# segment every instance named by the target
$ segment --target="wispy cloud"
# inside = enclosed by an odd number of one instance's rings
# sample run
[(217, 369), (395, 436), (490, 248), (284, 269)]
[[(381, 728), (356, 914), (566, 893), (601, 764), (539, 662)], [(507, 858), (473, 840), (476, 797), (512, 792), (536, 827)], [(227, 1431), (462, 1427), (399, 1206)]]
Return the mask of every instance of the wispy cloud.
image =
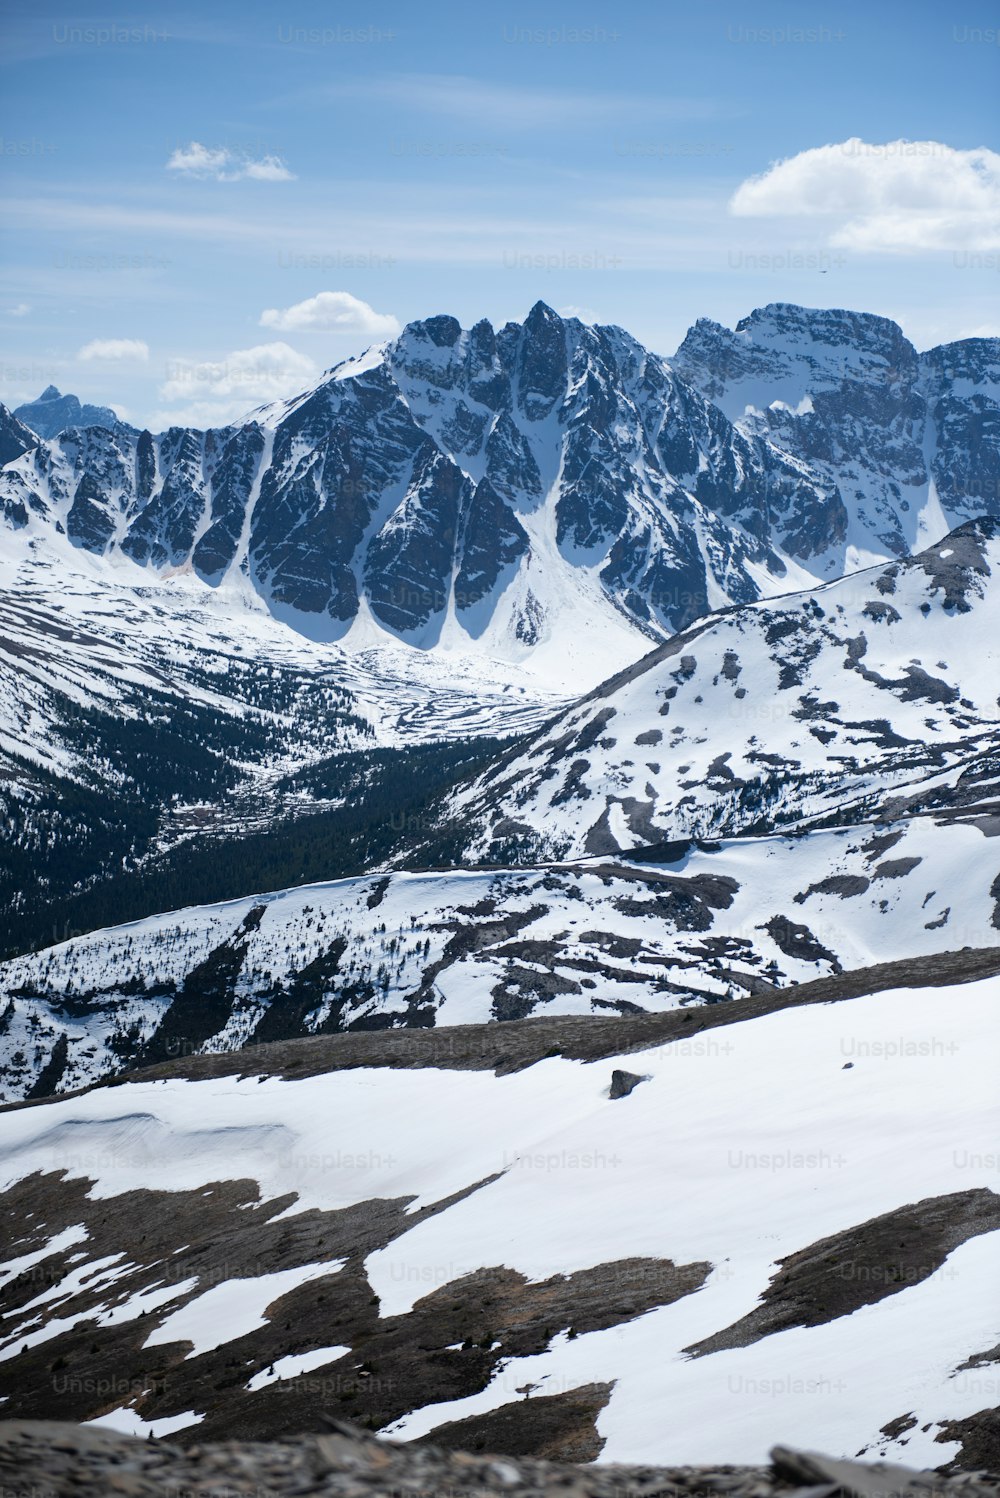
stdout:
[(295, 176), (279, 157), (269, 154), (257, 159), (238, 153), (227, 147), (211, 148), (193, 140), (187, 147), (175, 149), (166, 164), (166, 170), (191, 177), (226, 182), (249, 180), (279, 182), (295, 180)]
[(260, 326), (282, 331), (320, 330), (378, 338), (393, 336), (400, 331), (400, 324), (393, 315), (378, 313), (367, 303), (346, 292), (325, 291), (285, 309), (269, 309), (261, 312)]
[(988, 250), (1000, 247), (1000, 155), (988, 149), (960, 150), (938, 142), (897, 140), (880, 145), (854, 139), (810, 149), (773, 164), (767, 171), (742, 183), (730, 201), (730, 212), (739, 217), (817, 219), (827, 231), (829, 245), (851, 251), (901, 253), (940, 250)]
[(342, 205), (336, 184), (326, 196), (335, 206), (307, 203), (284, 223), (276, 224), (273, 214), (263, 212), (206, 212), (80, 197), (10, 199), (3, 205), (7, 229), (46, 230), (67, 234), (94, 233), (161, 245), (169, 238), (199, 243), (212, 252), (224, 245), (226, 255), (257, 256), (272, 249), (276, 259), (300, 252), (322, 268), (325, 250), (331, 243), (393, 259), (396, 264), (467, 265), (502, 271), (524, 256), (537, 271), (580, 263), (601, 267), (613, 264), (631, 270), (704, 266), (706, 253), (724, 243), (729, 221), (723, 197), (623, 194), (621, 182), (592, 180), (589, 193), (577, 195), (571, 212), (559, 212), (545, 189), (500, 199), (492, 186), (468, 187), (458, 204), (452, 187), (422, 183), (400, 184), (389, 198), (378, 183)]
[(15, 304), (5, 309), (7, 316), (15, 318), (22, 318), (30, 314), (32, 309), (30, 304), (22, 301)]
[(563, 125), (610, 124), (642, 118), (666, 121), (705, 120), (731, 113), (731, 107), (712, 99), (593, 91), (570, 91), (553, 88), (490, 82), (466, 75), (444, 74), (403, 74), (336, 83), (311, 94), (314, 101), (342, 98), (387, 103), (437, 117), (450, 118), (482, 130), (522, 131)]
[(140, 362), (147, 362), (149, 358), (149, 347), (145, 341), (134, 339), (96, 339), (86, 344), (78, 351), (77, 359), (82, 362), (98, 361), (117, 362), (135, 361)]
[(575, 318), (586, 324), (595, 324), (599, 322), (599, 315), (592, 309), (573, 304), (556, 308), (560, 316), (568, 319)]

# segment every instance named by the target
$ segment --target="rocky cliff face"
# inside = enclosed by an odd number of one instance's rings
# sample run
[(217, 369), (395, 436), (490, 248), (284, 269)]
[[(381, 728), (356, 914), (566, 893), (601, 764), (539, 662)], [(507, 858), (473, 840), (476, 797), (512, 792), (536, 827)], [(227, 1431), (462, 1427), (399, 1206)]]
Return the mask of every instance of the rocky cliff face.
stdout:
[(189, 570), (213, 588), (229, 580), (254, 588), (274, 614), (315, 638), (396, 636), (426, 649), (444, 641), (510, 658), (572, 638), (626, 636), (628, 654), (722, 604), (747, 602), (881, 558), (903, 556), (971, 514), (999, 509), (1000, 415), (996, 340), (974, 340), (918, 355), (893, 322), (868, 315), (773, 306), (754, 313), (732, 332), (704, 320), (693, 327), (673, 362), (650, 353), (620, 328), (585, 326), (538, 303), (522, 324), (461, 326), (448, 315), (413, 323), (392, 343), (335, 368), (312, 392), (254, 413), (240, 426), (209, 432), (175, 428), (157, 436), (118, 424), (63, 431), (10, 463), (0, 479), (0, 512), (14, 529), (55, 527), (91, 553), (118, 552), (156, 571)]
[(777, 518), (775, 543), (819, 576), (838, 576), (865, 558), (907, 555), (948, 527), (980, 514), (1000, 514), (1000, 348), (996, 339), (970, 339), (918, 354), (893, 321), (875, 315), (774, 304), (754, 312), (731, 330), (704, 319), (694, 324), (672, 362), (673, 369), (727, 414), (741, 432), (761, 436), (806, 465), (827, 494), (827, 504)]
[(930, 460), (931, 472), (941, 504), (947, 513), (971, 518), (981, 513), (1000, 514), (1000, 339), (973, 339), (936, 347), (920, 357), (920, 379), (935, 437)]
[(497, 333), (484, 321), (466, 333), (448, 316), (414, 323), (379, 358), (348, 362), (302, 398), (263, 411), (241, 428), (203, 433), (175, 428), (157, 437), (123, 427), (65, 431), (4, 477), (0, 498), (9, 524), (24, 528), (30, 514), (63, 529), (74, 544), (99, 553), (115, 550), (156, 569), (190, 568), (210, 586), (234, 576), (247, 578), (275, 612), (314, 636), (337, 637), (365, 610), (381, 629), (424, 645), (436, 643), (450, 618), (473, 640), (492, 625), (501, 642), (529, 648), (581, 610), (583, 594), (593, 595), (604, 612), (654, 636), (688, 622), (721, 592), (735, 600), (758, 596), (760, 581), (777, 586), (786, 566), (770, 545), (769, 503), (774, 492), (809, 506), (819, 498), (808, 475), (760, 441), (737, 433), (723, 415), (619, 329), (589, 329), (538, 304), (523, 325), (510, 324)]

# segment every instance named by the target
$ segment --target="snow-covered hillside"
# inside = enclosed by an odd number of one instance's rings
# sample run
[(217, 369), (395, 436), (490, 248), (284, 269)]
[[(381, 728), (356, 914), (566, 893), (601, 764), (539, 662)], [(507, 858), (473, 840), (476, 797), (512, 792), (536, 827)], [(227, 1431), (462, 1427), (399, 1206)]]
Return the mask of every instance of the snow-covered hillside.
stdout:
[[(970, 523), (918, 557), (858, 574), (803, 594), (711, 615), (563, 713), (409, 825), (401, 813), (400, 839), (413, 860), (525, 865), (427, 874), (383, 873), (213, 904), (71, 939), (1, 967), (3, 1089), (10, 1099), (77, 1086), (139, 1062), (314, 1032), (513, 1019), (527, 1014), (656, 1009), (720, 999), (878, 960), (995, 944), (1000, 926), (1000, 855), (997, 850), (1000, 762), (995, 649), (1000, 521)], [(304, 713), (302, 733), (290, 715), (288, 753), (319, 754), (324, 729)], [(398, 693), (396, 734), (408, 731), (416, 710)], [(66, 669), (36, 649), (29, 671)], [(107, 641), (98, 633), (83, 642), (96, 665)], [(209, 826), (205, 809), (186, 835)]]
[(820, 588), (707, 616), (566, 711), (455, 794), (442, 816), (463, 829), (467, 858), (557, 858), (619, 851), (679, 838), (730, 835), (741, 830), (900, 816), (907, 808), (973, 798), (1000, 749), (1000, 521), (985, 519), (968, 523), (914, 558), (852, 575)]
[[(369, 771), (391, 778), (385, 753), (398, 749), (460, 759), (472, 740), (497, 740), (538, 726), (567, 700), (518, 667), (477, 669), (474, 662), (412, 652), (397, 643), (367, 653), (309, 641), (269, 615), (257, 598), (213, 594), (191, 576), (161, 580), (122, 557), (110, 563), (53, 536), (25, 545), (16, 537), (0, 561), (0, 819), (6, 851), (0, 862), (0, 947), (5, 953), (54, 941), (63, 933), (123, 917), (114, 906), (86, 914), (65, 902), (139, 870), (155, 870), (177, 850), (268, 831), (354, 803)], [(180, 889), (173, 902), (253, 891), (251, 875), (225, 887)], [(412, 804), (404, 772), (391, 811), (404, 821)], [(281, 882), (301, 877), (301, 867), (259, 877)], [(351, 762), (341, 775), (323, 767), (347, 754)], [(361, 862), (318, 867), (327, 874), (353, 871)], [(158, 908), (155, 896), (135, 912)]]
[(0, 1097), (10, 1100), (77, 1087), (142, 1063), (314, 1033), (507, 1021), (530, 1015), (625, 1014), (711, 1004), (885, 961), (1000, 944), (1000, 860), (995, 817), (971, 806), (967, 820), (931, 817), (788, 837), (742, 838), (704, 846), (678, 844), (653, 865), (612, 858), (512, 870), (373, 875), (187, 910), (84, 936), (0, 965)]
[(919, 355), (887, 319), (774, 305), (728, 330), (699, 321), (669, 362), (614, 327), (587, 327), (538, 303), (522, 325), (430, 318), (334, 370), (315, 388), (221, 431), (138, 432), (121, 422), (64, 428), (73, 399), (45, 392), (46, 441), (0, 407), (0, 944), (0, 1044), (1, 1398), (4, 1416), (76, 1419), (185, 1442), (319, 1430), (334, 1415), (410, 1440), (601, 1461), (761, 1463), (773, 1442), (958, 1469), (997, 1464), (996, 1329), (983, 1321), (1000, 1254), (1000, 1186), (989, 1128), (1000, 1058), (1000, 342), (980, 338)]
[(699, 1012), (714, 1023), (636, 1050), (628, 1019), (571, 1060), (557, 1020), (498, 1027), (522, 1062), (512, 1072), (488, 1045), (423, 1046), (415, 1069), (394, 1046), (395, 1061), (356, 1063), (343, 1036), (245, 1053), (236, 1073), (205, 1077), (197, 1064), (3, 1115), (1, 1180), (8, 1245), (0, 1372), (7, 1417), (56, 1415), (187, 1441), (315, 1429), (336, 1413), (400, 1436), (496, 1450), (511, 1415), (523, 1451), (568, 1444), (604, 1461), (761, 1462), (774, 1439), (846, 1456), (885, 1453), (916, 1466), (979, 1465), (988, 1446), (995, 1333), (987, 1315), (1000, 1265), (1000, 1195), (987, 1125), (996, 1108), (998, 980), (894, 988), (752, 1015), (738, 1003)]
[(270, 728), (274, 742), (260, 769), (272, 778), (341, 750), (522, 732), (550, 717), (569, 694), (555, 695), (529, 673), (499, 666), (472, 675), (469, 661), (432, 655), (418, 659), (399, 645), (365, 653), (305, 640), (245, 596), (220, 598), (189, 576), (160, 581), (124, 558), (111, 565), (55, 537), (31, 547), (15, 541), (0, 559), (0, 751), (70, 778), (91, 778), (100, 769), (73, 747), (71, 731), (81, 711), (114, 720), (136, 718), (156, 694), (177, 711), (190, 704), (223, 723), (257, 722)]

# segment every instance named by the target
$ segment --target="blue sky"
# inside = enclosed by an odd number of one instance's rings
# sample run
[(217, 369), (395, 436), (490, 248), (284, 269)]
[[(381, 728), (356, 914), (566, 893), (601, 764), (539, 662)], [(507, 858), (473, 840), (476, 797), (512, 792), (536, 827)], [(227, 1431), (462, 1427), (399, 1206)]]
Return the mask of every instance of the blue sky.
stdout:
[(0, 285), (0, 399), (13, 405), (50, 383), (116, 406), (137, 423), (225, 420), (265, 399), (309, 385), (318, 372), (414, 318), (449, 310), (463, 321), (520, 319), (537, 298), (586, 318), (622, 324), (652, 347), (670, 354), (696, 316), (731, 323), (770, 300), (850, 307), (894, 316), (918, 345), (1000, 331), (1000, 157), (996, 157), (1000, 16), (994, 4), (917, 0), (831, 6), (646, 3), (537, 5), (256, 3), (136, 7), (111, 17), (56, 4), (7, 2), (3, 27), (2, 170), (6, 250)]

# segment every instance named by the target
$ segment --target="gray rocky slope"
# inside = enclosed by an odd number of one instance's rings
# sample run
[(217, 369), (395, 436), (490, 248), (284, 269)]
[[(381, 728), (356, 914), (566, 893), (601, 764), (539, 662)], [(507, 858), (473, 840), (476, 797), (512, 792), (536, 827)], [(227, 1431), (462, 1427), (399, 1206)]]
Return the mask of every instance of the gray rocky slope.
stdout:
[(827, 1498), (995, 1498), (1000, 1482), (984, 1473), (947, 1477), (890, 1464), (847, 1462), (783, 1447), (774, 1448), (769, 1466), (664, 1468), (644, 1467), (582, 1468), (539, 1459), (464, 1454), (427, 1446), (417, 1448), (382, 1442), (347, 1422), (331, 1420), (327, 1434), (276, 1443), (222, 1443), (184, 1451), (165, 1442), (151, 1443), (59, 1422), (8, 1422), (0, 1424), (0, 1475), (14, 1493), (27, 1481), (33, 1498), (104, 1498), (107, 1491), (128, 1492), (135, 1498), (159, 1498), (166, 1492), (207, 1495), (224, 1492), (236, 1498), (382, 1498), (389, 1492), (400, 1498), (482, 1498), (502, 1494), (512, 1498), (814, 1498), (821, 1493)]

